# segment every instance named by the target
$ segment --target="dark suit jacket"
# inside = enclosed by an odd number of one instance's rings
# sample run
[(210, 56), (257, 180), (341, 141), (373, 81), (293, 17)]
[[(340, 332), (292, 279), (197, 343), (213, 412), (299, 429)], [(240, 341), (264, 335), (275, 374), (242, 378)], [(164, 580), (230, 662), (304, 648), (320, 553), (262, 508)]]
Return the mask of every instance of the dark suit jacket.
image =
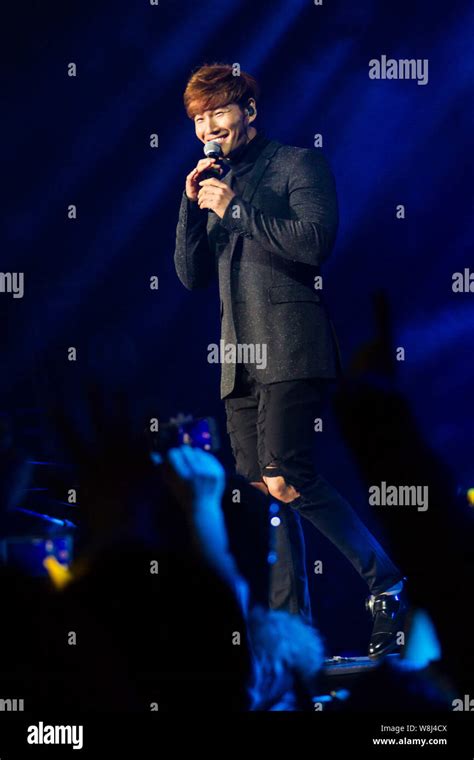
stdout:
[[(334, 178), (321, 151), (283, 145), (272, 139), (261, 151), (248, 177), (243, 194), (234, 196), (221, 220), (213, 211), (202, 210), (183, 193), (176, 232), (174, 261), (177, 274), (184, 286), (190, 290), (207, 286), (217, 274), (220, 294), (221, 338), (225, 343), (267, 344), (267, 365), (264, 370), (251, 363), (245, 365), (251, 376), (263, 383), (313, 377), (336, 378), (341, 370), (341, 359), (333, 326), (322, 298), (322, 291), (314, 288), (315, 279), (333, 247), (338, 225), (338, 212)], [(221, 399), (234, 390), (235, 364), (223, 363), (221, 373)], [(232, 187), (232, 171), (222, 180)]]

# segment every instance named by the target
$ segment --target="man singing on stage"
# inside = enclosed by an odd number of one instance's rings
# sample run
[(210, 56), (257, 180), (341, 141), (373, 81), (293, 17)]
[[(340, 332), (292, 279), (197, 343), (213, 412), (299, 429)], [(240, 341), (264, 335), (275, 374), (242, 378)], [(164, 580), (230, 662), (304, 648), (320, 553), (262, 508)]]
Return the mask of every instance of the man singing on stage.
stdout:
[[(277, 561), (272, 568), (269, 606), (296, 614), (311, 622), (300, 514), (307, 519), (340, 550), (366, 582), (370, 593), (366, 605), (374, 618), (368, 656), (378, 658), (397, 649), (407, 605), (404, 577), (346, 500), (320, 474), (313, 463), (314, 423), (319, 419), (330, 384), (339, 376), (340, 360), (334, 331), (319, 289), (314, 288), (334, 245), (339, 218), (334, 178), (321, 151), (283, 145), (255, 129), (259, 88), (255, 78), (224, 63), (200, 66), (189, 79), (184, 94), (185, 109), (202, 144), (218, 141), (222, 158), (202, 158), (187, 176), (179, 213), (174, 260), (179, 279), (187, 289), (206, 287), (217, 273), (220, 294), (221, 344), (225, 349), (242, 346), (264, 347), (265, 362), (221, 360), (221, 397), (225, 403), (227, 427), (238, 473), (279, 503), (281, 523), (277, 530)], [(204, 179), (203, 172), (211, 170), (216, 176)]]

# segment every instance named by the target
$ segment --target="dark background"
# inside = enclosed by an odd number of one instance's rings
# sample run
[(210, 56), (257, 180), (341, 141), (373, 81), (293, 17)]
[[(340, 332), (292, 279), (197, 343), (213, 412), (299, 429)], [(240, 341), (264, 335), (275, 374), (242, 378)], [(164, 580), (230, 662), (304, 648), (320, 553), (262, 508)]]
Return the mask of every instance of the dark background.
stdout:
[[(23, 2), (5, 9), (1, 46), (2, 64), (3, 178), (1, 271), (25, 272), (25, 298), (0, 293), (1, 354), (0, 409), (11, 412), (19, 434), (38, 457), (48, 457), (48, 443), (35, 434), (50, 383), (51, 366), (66, 388), (72, 379), (93, 372), (108, 389), (120, 384), (130, 389), (139, 410), (156, 403), (162, 419), (179, 411), (215, 415), (221, 424), (224, 463), (232, 466), (219, 393), (219, 366), (207, 364), (207, 345), (219, 340), (219, 304), (216, 287), (191, 293), (179, 283), (173, 266), (174, 234), (185, 177), (203, 153), (181, 103), (189, 73), (203, 62), (237, 62), (258, 79), (263, 89), (256, 126), (283, 143), (312, 148), (314, 133), (323, 133), (323, 149), (336, 175), (341, 221), (336, 247), (324, 270), (324, 290), (345, 360), (373, 333), (371, 294), (382, 287), (392, 307), (395, 345), (405, 347), (406, 361), (398, 364), (398, 385), (407, 395), (428, 441), (452, 468), (461, 488), (474, 482), (471, 429), (473, 376), (474, 294), (451, 292), (452, 274), (474, 264), (468, 243), (472, 241), (472, 63), (473, 11), (470, 2), (333, 1), (316, 8), (310, 0), (286, 0), (282, 2), (160, 0), (159, 4), (102, 1), (98, 2)], [(346, 563), (311, 529), (307, 531), (309, 561), (323, 557), (326, 569), (315, 585), (316, 618), (337, 652), (363, 649), (367, 632), (359, 623), (365, 586)], [(361, 482), (331, 414), (318, 452), (322, 471), (372, 523)], [(395, 58), (429, 58), (429, 82), (368, 79), (368, 61), (383, 54)], [(354, 625), (338, 631), (334, 612), (342, 601)], [(66, 361), (69, 345), (78, 348), (78, 364)], [(67, 220), (67, 205), (77, 204), (78, 220)], [(406, 220), (395, 219), (396, 204), (406, 205)], [(159, 149), (149, 148), (150, 133), (159, 133)], [(159, 291), (148, 289), (151, 275), (159, 276)], [(77, 63), (78, 76), (66, 76), (69, 62)], [(80, 395), (70, 394), (71, 407), (80, 407)]]

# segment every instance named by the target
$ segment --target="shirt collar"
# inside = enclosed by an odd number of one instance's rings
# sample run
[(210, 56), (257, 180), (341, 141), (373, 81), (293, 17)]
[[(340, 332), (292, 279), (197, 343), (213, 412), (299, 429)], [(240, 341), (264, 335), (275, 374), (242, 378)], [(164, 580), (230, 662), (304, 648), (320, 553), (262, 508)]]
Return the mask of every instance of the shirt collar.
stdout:
[(223, 159), (233, 170), (241, 168), (250, 164), (253, 164), (261, 151), (269, 140), (263, 131), (257, 133), (253, 139), (248, 143), (240, 147), (229, 156)]

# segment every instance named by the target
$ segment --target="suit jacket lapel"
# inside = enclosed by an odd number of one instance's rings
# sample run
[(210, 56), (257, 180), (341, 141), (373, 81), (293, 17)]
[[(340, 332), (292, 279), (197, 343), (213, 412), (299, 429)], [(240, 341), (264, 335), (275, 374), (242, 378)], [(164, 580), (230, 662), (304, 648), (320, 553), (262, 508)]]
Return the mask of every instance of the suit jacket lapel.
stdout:
[[(249, 175), (243, 192), (241, 195), (244, 201), (251, 202), (261, 179), (271, 161), (271, 158), (282, 144), (275, 140), (271, 140), (261, 152), (256, 161)], [(232, 247), (229, 258), (229, 265), (230, 265), (237, 241), (239, 236), (235, 233), (232, 233)], [(231, 170), (222, 181), (229, 180), (227, 184), (231, 185), (233, 175)]]
[(272, 157), (281, 145), (282, 144), (275, 140), (270, 140), (270, 141), (261, 152), (256, 161), (253, 168), (250, 173), (249, 177), (242, 194), (243, 201), (251, 202), (260, 181), (271, 160)]

